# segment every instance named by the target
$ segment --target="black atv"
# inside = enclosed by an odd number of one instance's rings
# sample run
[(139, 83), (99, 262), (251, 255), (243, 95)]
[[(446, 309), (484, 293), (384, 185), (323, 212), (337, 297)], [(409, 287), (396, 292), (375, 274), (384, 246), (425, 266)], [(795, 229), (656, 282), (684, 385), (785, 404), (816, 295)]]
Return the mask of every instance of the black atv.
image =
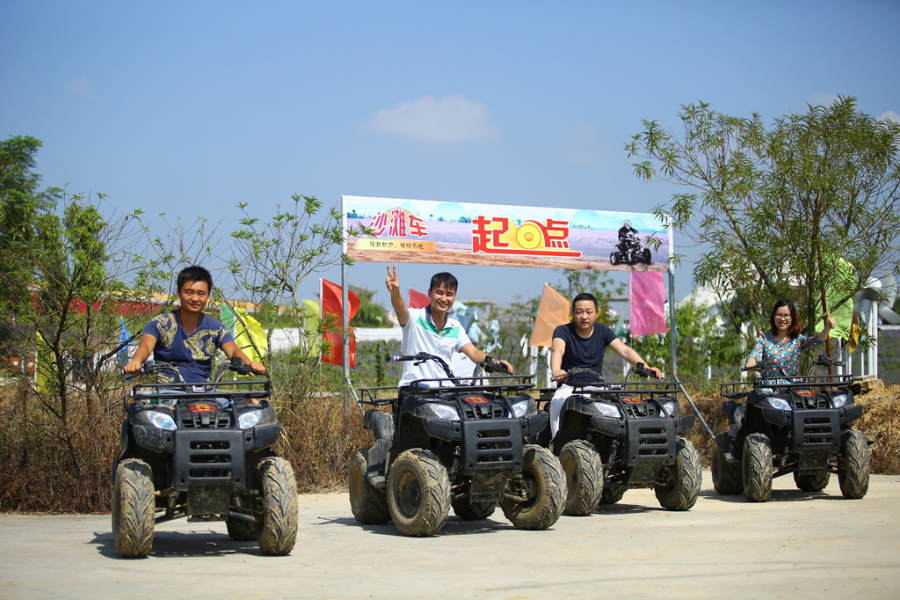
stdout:
[[(618, 502), (629, 488), (652, 486), (660, 505), (669, 510), (689, 510), (695, 503), (701, 486), (701, 466), (698, 453), (691, 442), (682, 437), (694, 424), (694, 415), (682, 416), (677, 395), (678, 383), (665, 381), (641, 382), (628, 381), (633, 374), (644, 378), (654, 376), (642, 363), (628, 371), (624, 384), (606, 383), (600, 375), (589, 369), (572, 369), (567, 372), (571, 376), (586, 372), (594, 377), (596, 382), (575, 387), (572, 395), (565, 400), (560, 413), (560, 428), (552, 442), (545, 435), (544, 440), (559, 457), (567, 478), (566, 514), (587, 515), (593, 513), (600, 504), (609, 505)], [(542, 399), (549, 400), (553, 395), (549, 393)]]
[(754, 368), (743, 367), (741, 371), (762, 370), (779, 373), (778, 377), (760, 378), (753, 382), (722, 383), (721, 396), (725, 399), (722, 409), (730, 424), (729, 430), (716, 437), (713, 450), (712, 471), (715, 490), (724, 495), (744, 494), (751, 503), (770, 500), (773, 478), (792, 473), (797, 487), (805, 492), (819, 492), (828, 485), (831, 473), (837, 473), (843, 497), (859, 500), (867, 493), (869, 478), (869, 454), (866, 436), (849, 425), (862, 415), (863, 407), (855, 404), (853, 392), (849, 389), (850, 376), (812, 376), (815, 367), (843, 366), (821, 354), (804, 377), (790, 377), (773, 361), (760, 362)]
[(273, 448), (281, 433), (273, 405), (267, 400), (271, 393), (270, 381), (266, 379), (220, 381), (226, 369), (242, 375), (252, 374), (250, 367), (234, 357), (211, 383), (202, 385), (184, 383), (177, 369), (166, 363), (144, 363), (143, 374), (157, 374), (176, 379), (177, 383), (136, 384), (125, 401), (126, 418), (122, 427), (123, 449), (112, 468), (112, 529), (117, 552), (126, 557), (145, 557), (151, 550), (155, 523), (186, 516), (193, 520), (225, 520), (229, 536), (238, 541), (256, 540), (264, 554), (287, 555), (295, 544), (298, 522), (296, 482), (290, 462), (275, 455)]
[[(349, 479), (351, 506), (355, 519), (364, 524), (384, 524), (391, 518), (402, 533), (413, 536), (431, 536), (444, 526), (451, 506), (458, 517), (467, 520), (485, 519), (493, 513), (498, 501), (506, 517), (519, 529), (545, 529), (556, 523), (564, 508), (564, 476), (557, 459), (545, 449), (525, 441), (548, 426), (548, 414), (538, 411), (534, 399), (524, 392), (533, 388), (532, 376), (484, 375), (480, 372), (505, 372), (505, 367), (489, 358), (478, 366), (471, 379), (456, 379), (442, 358), (424, 353), (413, 356), (397, 356), (394, 360), (437, 361), (448, 375), (446, 379), (415, 380), (399, 399), (396, 388), (370, 388), (362, 390), (365, 404), (375, 406), (364, 414), (364, 426), (374, 434), (375, 446), (358, 451), (351, 460)], [(393, 406), (393, 414), (376, 408), (387, 405)], [(393, 397), (379, 399), (389, 389)]]
[(610, 258), (611, 265), (623, 264), (634, 265), (642, 262), (646, 264), (651, 264), (651, 250), (648, 248), (642, 248), (641, 243), (636, 234), (628, 234), (619, 240), (616, 246), (616, 250), (611, 253)]

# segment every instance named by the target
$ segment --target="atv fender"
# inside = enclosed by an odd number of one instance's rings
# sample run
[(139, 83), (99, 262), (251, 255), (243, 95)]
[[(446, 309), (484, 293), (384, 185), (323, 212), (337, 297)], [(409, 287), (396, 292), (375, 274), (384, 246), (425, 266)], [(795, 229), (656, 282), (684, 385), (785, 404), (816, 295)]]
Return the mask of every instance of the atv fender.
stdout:
[(722, 413), (728, 420), (729, 424), (734, 425), (739, 425), (743, 423), (744, 418), (746, 411), (746, 406), (744, 403), (728, 400), (723, 403), (722, 409)]
[(840, 409), (839, 410), (839, 420), (841, 425), (845, 425), (854, 421), (861, 417), (863, 410), (862, 405), (853, 404), (855, 405), (846, 406)]
[(365, 428), (371, 430), (376, 440), (392, 440), (394, 435), (394, 424), (392, 415), (376, 409), (370, 409), (365, 413), (363, 424)]
[(386, 439), (376, 439), (375, 445), (369, 448), (365, 448), (360, 450), (366, 458), (367, 468), (366, 476), (372, 486), (379, 489), (384, 489), (386, 485), (386, 465), (389, 451), (391, 445), (391, 441)]

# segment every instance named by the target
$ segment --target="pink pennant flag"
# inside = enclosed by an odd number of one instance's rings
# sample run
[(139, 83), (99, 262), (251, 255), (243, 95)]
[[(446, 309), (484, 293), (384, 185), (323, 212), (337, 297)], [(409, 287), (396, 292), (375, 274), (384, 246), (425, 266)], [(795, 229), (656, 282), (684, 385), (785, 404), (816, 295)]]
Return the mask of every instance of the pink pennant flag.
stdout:
[(663, 274), (659, 272), (643, 272), (631, 271), (630, 276), (631, 310), (631, 336), (668, 333), (668, 329), (665, 319), (665, 292)]

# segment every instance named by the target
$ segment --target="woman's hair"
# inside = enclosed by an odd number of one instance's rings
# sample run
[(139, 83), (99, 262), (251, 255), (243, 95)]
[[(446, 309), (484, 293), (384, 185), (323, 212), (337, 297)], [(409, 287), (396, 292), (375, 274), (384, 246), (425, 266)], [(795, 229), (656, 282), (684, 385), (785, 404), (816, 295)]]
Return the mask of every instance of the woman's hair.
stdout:
[(786, 306), (790, 309), (791, 322), (788, 334), (791, 339), (796, 338), (799, 334), (802, 328), (802, 320), (795, 304), (789, 299), (784, 298), (777, 301), (771, 311), (769, 320), (770, 324), (770, 330), (772, 335), (776, 335), (778, 331), (775, 320), (775, 316), (778, 309)]

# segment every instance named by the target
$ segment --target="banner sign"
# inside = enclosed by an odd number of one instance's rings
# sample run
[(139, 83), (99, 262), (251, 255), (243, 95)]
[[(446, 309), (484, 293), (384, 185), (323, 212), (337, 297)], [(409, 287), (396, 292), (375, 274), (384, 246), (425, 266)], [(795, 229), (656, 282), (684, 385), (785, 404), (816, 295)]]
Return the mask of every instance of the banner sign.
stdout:
[(373, 237), (353, 235), (347, 239), (347, 255), (357, 261), (537, 267), (572, 269), (666, 271), (671, 248), (671, 237), (668, 227), (651, 214), (639, 213), (468, 203), (342, 196), (346, 231), (353, 231), (364, 225), (372, 231)]

